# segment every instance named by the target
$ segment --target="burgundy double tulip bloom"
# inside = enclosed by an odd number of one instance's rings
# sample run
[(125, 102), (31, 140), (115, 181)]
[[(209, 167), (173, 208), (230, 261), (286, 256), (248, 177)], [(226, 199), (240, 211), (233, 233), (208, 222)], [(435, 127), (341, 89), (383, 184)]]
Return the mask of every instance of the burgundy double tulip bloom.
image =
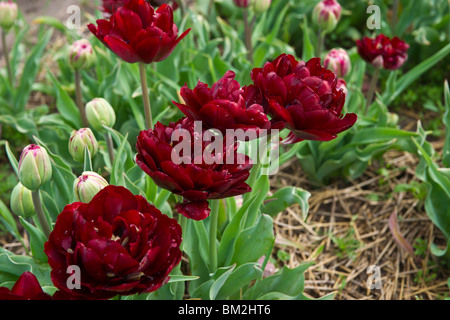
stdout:
[(110, 15), (119, 8), (123, 6), (128, 0), (103, 0), (102, 3), (102, 10), (105, 14)]
[(34, 274), (30, 272), (26, 271), (19, 278), (14, 285), (11, 290), (5, 287), (0, 287), (0, 300), (50, 300), (53, 298), (51, 296), (43, 292), (42, 288)]
[(391, 39), (382, 34), (372, 38), (365, 37), (361, 40), (356, 40), (357, 49), (360, 56), (367, 62), (378, 68), (382, 68), (390, 70), (394, 70), (401, 67), (407, 59), (407, 52), (409, 45), (397, 37)]
[(180, 94), (184, 101), (184, 104), (174, 102), (181, 111), (188, 117), (193, 120), (202, 122), (204, 129), (216, 129), (220, 131), (225, 135), (227, 129), (238, 129), (254, 131), (258, 134), (261, 129), (271, 129), (271, 124), (261, 105), (262, 97), (257, 89), (251, 86), (241, 88), (239, 82), (234, 79), (235, 73), (231, 71), (227, 71), (224, 76), (209, 88), (207, 84), (199, 81), (197, 85), (194, 89), (189, 89), (186, 85), (180, 89)]
[(272, 118), (273, 126), (278, 122), (284, 123), (291, 132), (283, 142), (287, 144), (306, 140), (312, 140), (327, 141), (336, 138), (337, 134), (346, 130), (353, 126), (357, 119), (356, 114), (350, 113), (343, 116), (342, 111), (345, 101), (345, 94), (343, 89), (337, 89), (337, 76), (331, 71), (322, 67), (319, 58), (313, 58), (307, 62), (296, 60), (292, 55), (282, 54), (272, 62), (267, 62), (263, 68), (256, 68), (252, 70), (251, 77), (255, 85), (264, 97), (263, 104)]
[[(52, 270), (51, 277), (55, 286), (64, 294), (74, 298), (107, 299), (117, 295), (151, 292), (159, 288), (168, 281), (168, 274), (181, 261), (181, 228), (176, 221), (164, 215), (141, 196), (135, 196), (125, 188), (111, 185), (103, 189), (88, 203), (77, 202), (67, 205), (57, 219), (54, 229), (45, 245), (45, 252)], [(80, 288), (69, 289), (67, 285), (69, 274), (68, 267), (74, 265), (80, 267)]]
[(146, 64), (161, 61), (165, 59), (169, 56), (181, 39), (185, 37), (190, 30), (190, 28), (178, 37), (178, 29), (173, 20), (173, 10), (171, 6), (164, 4), (159, 7), (156, 11), (149, 3), (144, 0), (130, 0), (113, 12), (109, 20), (103, 19), (97, 20), (97, 26), (90, 24), (88, 26), (89, 30), (103, 43), (112, 51), (125, 61), (131, 63), (141, 62)]
[[(195, 132), (194, 122), (186, 117), (167, 126), (158, 122), (153, 130), (141, 131), (137, 140), (137, 152), (136, 162), (153, 180), (158, 186), (183, 197), (184, 201), (176, 206), (177, 211), (187, 217), (196, 220), (203, 220), (209, 216), (210, 210), (207, 199), (219, 199), (243, 194), (252, 190), (245, 182), (249, 176), (249, 171), (252, 166), (248, 157), (236, 152), (237, 144), (233, 142), (229, 147), (223, 142), (223, 152), (217, 151), (214, 155), (214, 161), (205, 161), (204, 151), (211, 147), (211, 141), (205, 141), (198, 135), (203, 135), (203, 132)], [(183, 144), (188, 146), (189, 150), (181, 150), (177, 149)], [(200, 150), (201, 154), (195, 153), (196, 143)], [(179, 136), (178, 141), (172, 138)], [(228, 161), (230, 157), (232, 161)]]
[[(109, 15), (113, 14), (118, 8), (122, 7), (125, 3), (129, 1), (130, 0), (103, 0), (102, 3), (102, 8), (103, 12)], [(148, 3), (153, 6), (160, 6), (163, 4), (168, 4), (172, 1), (166, 0), (147, 0)], [(173, 5), (173, 8), (176, 9), (177, 5), (175, 1), (173, 1)]]

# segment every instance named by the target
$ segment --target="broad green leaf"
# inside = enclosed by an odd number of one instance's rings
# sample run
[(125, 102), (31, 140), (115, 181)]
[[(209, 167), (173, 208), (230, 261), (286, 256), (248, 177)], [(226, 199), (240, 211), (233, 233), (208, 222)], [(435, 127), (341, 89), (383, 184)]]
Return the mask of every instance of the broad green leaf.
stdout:
[(21, 217), (19, 217), (20, 221), (22, 225), (28, 232), (30, 236), (30, 246), (31, 252), (34, 258), (41, 262), (47, 262), (48, 259), (46, 254), (44, 252), (44, 244), (47, 240), (44, 234), (39, 229), (32, 225)]
[(244, 292), (246, 291), (249, 284), (256, 280), (262, 279), (263, 271), (254, 263), (247, 263), (236, 268), (227, 278), (216, 294), (215, 298), (218, 300), (222, 300), (229, 299), (233, 300), (240, 299), (241, 291)]
[(17, 177), (18, 175), (18, 162), (14, 154), (10, 148), (9, 143), (8, 141), (4, 140), (0, 140), (0, 145), (4, 143), (5, 145), (5, 150), (10, 163), (13, 169), (16, 174)]
[(243, 299), (248, 299), (252, 300), (274, 298), (274, 296), (270, 293), (276, 292), (280, 292), (279, 298), (289, 296), (298, 298), (303, 291), (304, 285), (304, 273), (312, 264), (312, 262), (305, 262), (292, 269), (285, 266), (281, 270), (274, 274), (261, 280), (244, 293)]
[(433, 254), (447, 259), (446, 263), (450, 264), (450, 213), (448, 209), (448, 205), (450, 201), (450, 179), (446, 174), (442, 173), (432, 159), (429, 153), (425, 148), (426, 144), (422, 145), (414, 139), (419, 154), (422, 159), (416, 170), (417, 175), (419, 179), (423, 180), (427, 187), (428, 191), (425, 201), (425, 211), (434, 224), (440, 229), (447, 239), (447, 245), (445, 249), (440, 249), (433, 245), (432, 248)]
[[(259, 217), (260, 209), (270, 189), (270, 183), (268, 175), (262, 174), (256, 181), (252, 188), (253, 189), (249, 195), (255, 197), (256, 201), (252, 202), (249, 207), (245, 217), (244, 216), (245, 228), (253, 226), (255, 222)], [(248, 201), (246, 195), (244, 195), (244, 202)]]
[(14, 282), (26, 271), (32, 272), (36, 277), (39, 281), (40, 285), (43, 287), (44, 291), (53, 288), (53, 284), (51, 280), (50, 274), (51, 268), (47, 263), (38, 263), (33, 257), (22, 255), (16, 255), (9, 253), (0, 253), (0, 285), (8, 281), (10, 282)]
[(124, 164), (125, 164), (124, 157), (126, 157), (125, 150), (125, 146), (129, 144), (127, 139), (128, 133), (123, 137), (123, 138), (115, 155), (114, 162), (111, 174), (110, 183), (110, 184), (115, 185), (124, 186), (125, 182), (124, 177), (122, 173), (125, 171)]
[(371, 128), (365, 128), (357, 131), (354, 136), (351, 143), (352, 146), (357, 145), (364, 145), (382, 142), (389, 140), (400, 138), (406, 138), (419, 136), (416, 132), (412, 132), (393, 128), (385, 127), (373, 127)]
[(302, 59), (303, 61), (307, 61), (314, 57), (315, 55), (315, 50), (310, 38), (310, 30), (311, 30), (308, 26), (308, 21), (306, 15), (303, 20), (302, 28), (303, 32), (303, 40), (302, 55)]
[(231, 266), (230, 266), (228, 270), (226, 271), (215, 280), (211, 286), (210, 290), (209, 295), (210, 300), (215, 300), (217, 295), (219, 291), (225, 283), (232, 273), (236, 266), (235, 264)]
[(448, 81), (447, 79), (444, 84), (444, 96), (445, 112), (443, 118), (443, 122), (446, 128), (445, 143), (444, 141), (443, 152), (443, 163), (446, 168), (450, 167), (450, 91)]
[(229, 265), (233, 254), (234, 244), (236, 241), (236, 235), (240, 233), (240, 231), (246, 228), (252, 227), (258, 219), (260, 211), (260, 208), (267, 194), (270, 187), (269, 180), (267, 175), (261, 175), (254, 185), (254, 189), (252, 192), (255, 196), (250, 197), (248, 200), (244, 201), (242, 206), (232, 218), (230, 222), (226, 227), (224, 231), (219, 245), (218, 254), (218, 261), (219, 265)]
[(207, 281), (210, 280), (209, 260), (208, 255), (209, 244), (208, 235), (202, 221), (195, 221), (191, 219), (187, 219), (186, 226), (183, 230), (182, 239), (183, 237), (183, 250), (189, 258), (190, 274), (200, 277), (197, 281), (193, 281), (189, 283), (189, 291), (191, 294), (195, 291)]
[(44, 35), (37, 36), (38, 42), (33, 48), (25, 64), (23, 71), (23, 75), (27, 75), (21, 77), (14, 99), (14, 108), (16, 112), (23, 111), (29, 98), (31, 91), (32, 86), (34, 82), (38, 71), (41, 65), (41, 58), (44, 51), (53, 33), (53, 29), (48, 29)]
[(410, 84), (416, 80), (424, 73), (435, 65), (440, 61), (446, 57), (450, 52), (450, 44), (448, 44), (432, 56), (423, 61), (399, 78), (396, 82), (395, 87), (395, 91), (393, 92), (386, 90), (383, 95), (383, 100), (386, 105), (390, 105), (395, 99), (398, 96), (407, 88), (408, 88)]
[(69, 95), (62, 87), (61, 85), (52, 73), (49, 71), (47, 73), (55, 88), (56, 96), (56, 106), (59, 112), (64, 119), (71, 125), (73, 129), (77, 129), (82, 127), (80, 114), (77, 106), (73, 100)]
[(20, 58), (22, 58), (21, 51), (22, 46), (23, 48), (23, 39), (27, 32), (29, 31), (30, 27), (29, 25), (25, 25), (15, 36), (14, 43), (11, 49), (10, 55), (11, 59), (10, 58), (11, 67), (13, 75), (16, 75), (17, 73), (18, 68), (21, 67), (20, 62)]
[(265, 254), (272, 245), (274, 240), (273, 227), (273, 220), (269, 215), (262, 214), (254, 226), (245, 229), (237, 235), (237, 237), (234, 248), (234, 254), (231, 260), (232, 263), (235, 263), (239, 266), (249, 262), (255, 262)]
[(65, 32), (69, 29), (67, 27), (63, 22), (62, 24), (61, 20), (55, 17), (49, 16), (41, 16), (34, 18), (32, 22), (36, 24), (43, 24), (48, 25), (59, 30), (60, 31)]
[(196, 276), (180, 275), (171, 275), (169, 280), (168, 283), (180, 282), (193, 281), (198, 279), (200, 277)]
[(295, 204), (299, 204), (302, 211), (302, 215), (303, 219), (306, 219), (308, 213), (309, 207), (308, 200), (311, 195), (309, 192), (299, 187), (285, 187), (278, 190), (271, 196), (266, 198), (260, 212), (270, 215), (271, 217), (275, 217), (279, 213), (283, 211), (287, 208)]
[(71, 166), (64, 161), (60, 156), (52, 152), (41, 140), (34, 136), (36, 143), (45, 148), (48, 153), (52, 163), (52, 176), (51, 181), (44, 186), (44, 190), (55, 199), (55, 201), (58, 207), (58, 211), (61, 212), (62, 210), (67, 204), (71, 203), (74, 197), (73, 192), (73, 183), (76, 177), (72, 171)]
[(8, 208), (3, 202), (0, 198), (0, 220), (9, 232), (17, 239), (21, 239), (19, 231), (18, 231), (16, 223), (14, 217)]

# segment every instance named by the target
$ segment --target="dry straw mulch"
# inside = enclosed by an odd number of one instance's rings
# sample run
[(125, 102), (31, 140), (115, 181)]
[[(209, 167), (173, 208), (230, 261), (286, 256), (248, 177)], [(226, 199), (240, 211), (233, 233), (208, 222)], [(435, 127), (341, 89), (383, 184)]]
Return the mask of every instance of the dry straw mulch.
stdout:
[[(314, 265), (305, 272), (305, 293), (312, 298), (322, 297), (330, 293), (335, 293), (335, 299), (381, 300), (440, 299), (450, 295), (447, 283), (450, 274), (450, 270), (440, 266), (430, 252), (430, 243), (444, 244), (443, 234), (435, 227), (428, 217), (423, 207), (423, 201), (418, 200), (409, 192), (393, 192), (397, 184), (411, 183), (415, 180), (414, 171), (418, 162), (417, 158), (410, 154), (396, 151), (390, 151), (384, 154), (382, 161), (372, 163), (364, 175), (355, 181), (342, 179), (323, 187), (314, 186), (306, 177), (295, 159), (277, 174), (274, 185), (292, 185), (301, 187), (311, 192), (309, 215), (306, 221), (302, 221), (300, 206), (293, 206), (275, 218), (275, 231), (277, 235), (277, 251), (284, 255), (276, 254), (277, 261), (293, 267), (304, 261), (314, 261)], [(389, 228), (388, 221), (393, 211), (397, 213), (399, 231), (415, 249), (421, 249), (413, 255), (397, 244)], [(367, 270), (370, 265), (380, 266), (381, 282), (381, 289), (368, 289), (367, 281), (374, 273)], [(442, 148), (442, 141), (434, 144), (434, 148)], [(390, 170), (380, 170), (388, 166)]]

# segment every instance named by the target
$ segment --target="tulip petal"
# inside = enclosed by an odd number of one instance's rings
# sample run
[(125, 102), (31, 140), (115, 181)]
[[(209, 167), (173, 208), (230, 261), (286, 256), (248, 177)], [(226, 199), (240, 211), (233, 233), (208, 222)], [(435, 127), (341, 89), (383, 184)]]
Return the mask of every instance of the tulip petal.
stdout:
[(140, 61), (139, 55), (136, 52), (133, 48), (122, 40), (108, 35), (108, 36), (103, 37), (105, 38), (103, 39), (110, 49), (122, 59), (127, 62), (130, 63), (135, 63)]
[(206, 201), (189, 202), (177, 203), (176, 208), (177, 212), (183, 215), (188, 218), (198, 221), (206, 219), (209, 215), (211, 210), (207, 201), (205, 200)]

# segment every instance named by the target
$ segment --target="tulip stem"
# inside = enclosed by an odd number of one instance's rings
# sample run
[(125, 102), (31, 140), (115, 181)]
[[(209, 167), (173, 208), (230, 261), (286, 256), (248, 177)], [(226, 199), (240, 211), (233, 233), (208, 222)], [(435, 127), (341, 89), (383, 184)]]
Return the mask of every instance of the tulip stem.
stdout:
[(110, 133), (108, 132), (107, 132), (103, 135), (105, 135), (105, 139), (107, 146), (108, 153), (111, 164), (111, 168), (113, 166), (114, 160), (114, 148), (112, 138)]
[(142, 90), (145, 116), (146, 129), (149, 130), (153, 128), (153, 124), (151, 108), (149, 96), (148, 91), (148, 87), (146, 69), (146, 65), (140, 61), (139, 66), (140, 77)]
[(7, 70), (9, 81), (12, 87), (14, 86), (14, 82), (12, 70), (11, 65), (9, 58), (9, 53), (7, 49), (6, 36), (6, 31), (4, 30), (2, 30), (2, 43)]
[(180, 8), (182, 17), (184, 17), (184, 16), (186, 12), (186, 8), (184, 2), (184, 0), (175, 0), (175, 1)]
[[(180, 225), (182, 232), (182, 240), (180, 248), (183, 252), (184, 241), (185, 243), (187, 237), (185, 236), (187, 221), (187, 217), (179, 213), (178, 218), (178, 224)], [(181, 281), (176, 283), (175, 296), (175, 300), (182, 300), (183, 298), (184, 293), (185, 289), (185, 282)], [(180, 261), (180, 262), (174, 269), (174, 270), (173, 274), (180, 275), (184, 274), (181, 270), (182, 261)]]
[(320, 58), (321, 56), (325, 41), (325, 33), (320, 30), (319, 28), (318, 35), (317, 48), (316, 52), (316, 56)]
[(396, 28), (398, 12), (400, 1), (398, 0), (394, 0), (393, 6), (392, 9), (392, 23), (391, 21), (392, 32), (395, 36), (396, 33)]
[(208, 5), (207, 14), (208, 19), (212, 19), (212, 16), (214, 5), (215, 0), (210, 0)]
[(249, 200), (254, 190), (254, 186), (255, 182), (259, 176), (261, 169), (262, 165), (262, 161), (259, 160), (255, 163), (251, 169), (250, 174), (250, 175), (246, 182), (250, 187), (252, 190), (249, 192), (243, 195), (243, 201), (244, 203)]
[(158, 208), (162, 206), (168, 199), (170, 197), (171, 193), (169, 190), (165, 189), (161, 189), (161, 190), (156, 197), (155, 202), (154, 200), (154, 205)]
[(245, 43), (247, 50), (247, 57), (249, 61), (253, 66), (253, 57), (252, 36), (252, 27), (250, 23), (249, 25), (248, 12), (248, 8), (243, 8), (243, 13), (244, 33), (244, 37)]
[(215, 199), (210, 201), (211, 208), (210, 221), (209, 237), (210, 253), (210, 272), (215, 272), (217, 268), (217, 232), (219, 212), (220, 200)]
[(32, 198), (36, 213), (43, 232), (47, 239), (48, 239), (51, 231), (50, 232), (50, 227), (44, 213), (40, 197), (40, 192), (38, 188), (37, 190), (33, 191), (32, 192)]
[(373, 100), (374, 95), (378, 79), (380, 68), (376, 68), (371, 80), (369, 89), (366, 100), (366, 104), (365, 113), (363, 114), (367, 115), (368, 111)]
[(75, 75), (75, 87), (76, 103), (79, 110), (80, 115), (82, 122), (83, 127), (87, 128), (88, 126), (89, 128), (89, 122), (88, 122), (85, 110), (83, 103), (82, 93), (81, 84), (81, 74), (80, 70), (77, 69), (74, 71)]

